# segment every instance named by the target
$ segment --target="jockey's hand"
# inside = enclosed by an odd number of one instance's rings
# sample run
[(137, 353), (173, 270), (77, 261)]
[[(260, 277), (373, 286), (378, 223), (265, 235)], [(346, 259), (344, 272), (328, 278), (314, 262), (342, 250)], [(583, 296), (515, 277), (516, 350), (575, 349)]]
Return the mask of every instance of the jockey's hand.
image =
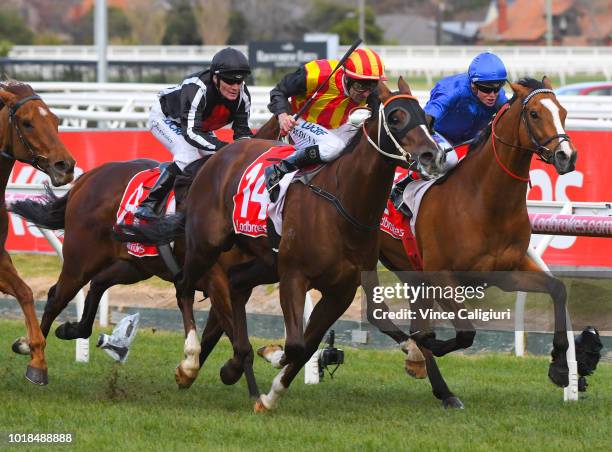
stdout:
[(294, 118), (286, 113), (282, 113), (278, 115), (278, 120), (281, 132), (282, 135), (286, 135), (296, 126), (297, 122)]

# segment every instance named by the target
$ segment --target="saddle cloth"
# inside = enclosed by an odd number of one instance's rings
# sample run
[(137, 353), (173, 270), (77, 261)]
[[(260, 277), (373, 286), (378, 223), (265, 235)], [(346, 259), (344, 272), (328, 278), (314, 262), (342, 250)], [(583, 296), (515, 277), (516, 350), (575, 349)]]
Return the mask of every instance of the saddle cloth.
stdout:
[[(151, 187), (153, 187), (160, 175), (160, 171), (158, 167), (142, 171), (134, 175), (126, 187), (117, 212), (117, 225), (125, 224), (130, 225), (142, 221), (134, 217), (134, 213), (141, 201), (145, 199), (148, 194)], [(128, 253), (137, 257), (150, 257), (159, 255), (156, 245), (151, 245), (131, 242), (126, 244)], [(175, 200), (174, 191), (171, 191), (165, 206), (166, 213), (175, 213)]]
[[(265, 183), (265, 168), (292, 154), (295, 150), (292, 145), (272, 147), (262, 154), (247, 167), (240, 180), (236, 193), (233, 198), (234, 203), (233, 218), (233, 225), (236, 233), (253, 237), (267, 236), (267, 220), (271, 203)], [(281, 231), (279, 229), (281, 221), (282, 208), (286, 191), (296, 172), (284, 176), (280, 183), (280, 193), (278, 201), (274, 203), (276, 207), (271, 214), (277, 217), (276, 220), (272, 219), (279, 236)]]

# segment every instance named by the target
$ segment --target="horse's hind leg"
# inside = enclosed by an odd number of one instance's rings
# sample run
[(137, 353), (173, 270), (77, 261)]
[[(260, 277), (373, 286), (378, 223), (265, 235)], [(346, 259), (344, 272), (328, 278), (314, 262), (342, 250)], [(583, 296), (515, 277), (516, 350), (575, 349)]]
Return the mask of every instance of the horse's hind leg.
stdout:
[[(46, 385), (48, 382), (47, 366), (44, 353), (46, 342), (44, 337), (40, 329), (36, 315), (32, 291), (18, 275), (7, 252), (3, 250), (0, 256), (0, 291), (14, 296), (18, 301), (24, 314), (27, 332), (27, 345), (28, 343), (31, 358), (26, 370), (26, 377), (30, 382), (40, 385)], [(19, 339), (13, 346), (13, 350), (19, 347)]]
[(89, 338), (91, 334), (100, 301), (105, 291), (118, 284), (133, 284), (152, 276), (149, 274), (145, 274), (130, 262), (123, 260), (118, 260), (92, 278), (90, 283), (90, 287), (84, 303), (84, 309), (82, 317), (79, 322), (67, 322), (61, 325), (56, 329), (55, 334), (59, 339), (69, 340), (79, 338)]
[(419, 347), (424, 356), (429, 380), (432, 387), (432, 391), (435, 397), (442, 401), (442, 404), (445, 409), (452, 408), (464, 409), (464, 406), (461, 400), (451, 392), (441, 374), (434, 357), (431, 351), (423, 347)]

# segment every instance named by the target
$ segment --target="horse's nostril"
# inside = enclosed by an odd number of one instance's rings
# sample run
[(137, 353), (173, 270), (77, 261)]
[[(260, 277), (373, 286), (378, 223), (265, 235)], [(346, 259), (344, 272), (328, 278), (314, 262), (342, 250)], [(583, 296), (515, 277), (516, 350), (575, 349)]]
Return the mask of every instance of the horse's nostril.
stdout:
[(434, 159), (434, 154), (431, 152), (425, 152), (421, 154), (419, 160), (423, 163), (429, 163), (433, 161)]
[(62, 161), (58, 161), (53, 164), (53, 166), (58, 172), (62, 172), (63, 173), (67, 172), (70, 168), (71, 167), (69, 163), (63, 160)]
[(569, 158), (565, 152), (561, 151), (557, 151), (555, 154), (555, 157), (558, 162), (563, 163), (570, 159)]

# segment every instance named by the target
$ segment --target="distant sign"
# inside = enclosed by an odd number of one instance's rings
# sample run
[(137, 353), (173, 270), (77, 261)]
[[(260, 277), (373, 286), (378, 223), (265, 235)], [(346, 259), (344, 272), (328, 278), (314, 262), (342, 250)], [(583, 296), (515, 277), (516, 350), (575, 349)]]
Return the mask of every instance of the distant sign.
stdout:
[(314, 60), (327, 58), (327, 44), (323, 42), (283, 41), (255, 41), (249, 43), (249, 61), (252, 67), (273, 68), (284, 68), (297, 67), (304, 63)]

